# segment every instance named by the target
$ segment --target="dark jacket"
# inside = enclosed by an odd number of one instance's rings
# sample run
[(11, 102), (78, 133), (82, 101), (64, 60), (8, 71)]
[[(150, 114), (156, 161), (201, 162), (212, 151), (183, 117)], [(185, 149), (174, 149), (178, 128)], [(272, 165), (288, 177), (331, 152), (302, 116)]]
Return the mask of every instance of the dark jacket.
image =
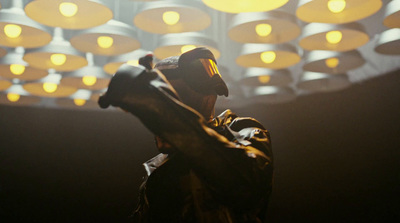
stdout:
[(103, 100), (112, 105), (120, 107), (130, 112), (139, 118), (147, 128), (170, 143), (178, 151), (171, 155), (160, 154), (144, 164), (148, 174), (147, 178), (141, 188), (139, 205), (134, 214), (134, 222), (223, 222), (260, 222), (264, 221), (268, 200), (271, 192), (273, 171), (272, 162), (272, 153), (268, 131), (259, 122), (250, 118), (239, 118), (228, 110), (216, 118), (210, 123), (206, 123), (200, 114), (180, 102), (174, 90), (158, 71), (154, 70), (150, 72), (124, 64), (111, 81), (107, 92)]

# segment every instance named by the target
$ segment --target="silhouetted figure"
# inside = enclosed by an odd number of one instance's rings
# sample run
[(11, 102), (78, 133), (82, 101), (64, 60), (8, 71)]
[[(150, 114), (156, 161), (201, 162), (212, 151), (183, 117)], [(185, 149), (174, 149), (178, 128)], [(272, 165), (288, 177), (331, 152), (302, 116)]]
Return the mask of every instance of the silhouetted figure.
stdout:
[(157, 148), (162, 153), (143, 164), (148, 174), (140, 189), (139, 204), (133, 215), (134, 222), (154, 222), (158, 223), (173, 222), (260, 222), (264, 221), (272, 184), (273, 167), (272, 162), (272, 153), (269, 134), (259, 122), (251, 118), (240, 118), (228, 110), (214, 118), (214, 106), (218, 95), (228, 95), (228, 90), (219, 73), (213, 53), (205, 48), (198, 48), (178, 56), (167, 58), (156, 64), (155, 69), (151, 69), (151, 63), (140, 62), (147, 67), (122, 65), (112, 79), (106, 92), (99, 100), (100, 107), (105, 108), (110, 105), (122, 108), (139, 118), (146, 127), (155, 134)]

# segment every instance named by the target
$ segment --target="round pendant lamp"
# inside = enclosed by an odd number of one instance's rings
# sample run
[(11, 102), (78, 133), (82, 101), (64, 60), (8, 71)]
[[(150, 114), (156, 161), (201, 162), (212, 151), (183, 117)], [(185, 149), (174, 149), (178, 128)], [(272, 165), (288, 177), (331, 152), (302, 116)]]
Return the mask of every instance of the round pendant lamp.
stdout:
[(400, 55), (400, 28), (392, 28), (394, 29), (390, 29), (383, 32), (379, 35), (378, 40), (375, 47), (375, 51), (381, 54), (390, 55)]
[(87, 55), (87, 60), (89, 61), (89, 65), (80, 69), (70, 72), (64, 73), (60, 83), (66, 86), (71, 86), (80, 89), (94, 90), (98, 90), (103, 89), (107, 87), (109, 83), (111, 78), (108, 74), (104, 72), (103, 67), (95, 66), (93, 62), (93, 56), (89, 52)]
[(385, 9), (385, 17), (383, 23), (386, 27), (391, 28), (400, 28), (400, 0), (392, 0), (392, 1), (388, 3)]
[(73, 47), (83, 52), (89, 52), (98, 55), (110, 56), (117, 55), (129, 52), (139, 48), (140, 44), (136, 37), (136, 33), (135, 29), (131, 26), (116, 20), (109, 20), (106, 24), (102, 25), (92, 28), (84, 30), (76, 31), (70, 41)]
[(250, 68), (246, 69), (242, 78), (240, 81), (241, 84), (249, 86), (286, 86), (292, 83), (293, 79), (289, 70), (285, 69), (278, 70), (274, 70), (265, 68), (258, 68), (252, 67), (254, 68)]
[(154, 51), (154, 55), (159, 59), (163, 59), (172, 56), (176, 56), (181, 54), (196, 47), (205, 47), (209, 49), (214, 55), (217, 60), (220, 56), (220, 52), (218, 49), (216, 42), (205, 35), (201, 33), (187, 32), (189, 33), (171, 34), (167, 34), (162, 36), (159, 41), (158, 46)]
[(3, 104), (21, 106), (25, 105), (28, 106), (37, 104), (41, 101), (40, 97), (32, 96), (27, 92), (26, 92), (20, 84), (14, 84), (4, 92), (0, 94), (0, 104)]
[(25, 7), (26, 14), (32, 19), (47, 26), (54, 27), (58, 27), (66, 29), (85, 29), (101, 25), (105, 23), (113, 17), (113, 14), (111, 10), (104, 1), (98, 0), (35, 0), (29, 2)]
[(23, 4), (22, 0), (13, 0), (11, 4), (11, 8), (1, 9), (0, 18), (0, 45), (14, 48), (17, 47), (34, 48), (43, 46), (49, 43), (52, 38), (50, 29), (47, 27), (34, 21), (25, 15), (23, 8)]
[(296, 84), (299, 89), (305, 90), (311, 92), (325, 92), (341, 90), (346, 88), (350, 86), (351, 84), (346, 74), (338, 74), (334, 75), (322, 73), (310, 72), (304, 72), (301, 77), (300, 81)]
[(288, 87), (266, 86), (260, 86), (258, 87), (254, 87), (248, 88), (245, 90), (245, 94), (248, 99), (256, 103), (283, 103), (291, 101), (295, 99), (296, 98), (296, 94), (292, 88)]
[(382, 7), (382, 0), (300, 0), (296, 12), (296, 16), (305, 22), (310, 23), (322, 23), (341, 24), (358, 21), (374, 14)]
[(12, 79), (16, 78), (20, 80), (29, 81), (40, 79), (48, 75), (47, 70), (38, 69), (30, 66), (22, 59), (24, 54), (24, 49), (21, 47), (16, 47), (13, 51), (9, 52), (5, 57), (0, 58), (0, 76), (4, 77), (4, 78), (12, 80)]
[(243, 67), (257, 67), (273, 69), (282, 69), (287, 68), (296, 64), (300, 62), (301, 58), (295, 46), (288, 44), (281, 44), (277, 45), (269, 44), (244, 44), (241, 51), (240, 55), (236, 59), (237, 64)]
[(99, 107), (97, 103), (93, 101), (90, 100), (91, 95), (91, 91), (90, 90), (86, 90), (80, 89), (73, 94), (67, 98), (57, 98), (56, 100), (56, 104), (61, 107), (75, 109), (82, 109), (95, 108), (99, 109)]
[(26, 50), (26, 52), (23, 58), (31, 66), (35, 67), (39, 69), (54, 69), (58, 71), (70, 71), (78, 69), (87, 65), (88, 63), (83, 53), (73, 48), (70, 43), (63, 38), (62, 29), (55, 27), (53, 39), (50, 44), (40, 48)]
[(300, 27), (297, 23), (296, 17), (291, 14), (287, 13), (283, 11), (271, 11), (269, 12), (241, 13), (234, 16), (232, 20), (228, 34), (231, 39), (237, 42), (242, 43), (267, 43), (274, 44), (287, 42), (292, 40), (296, 38), (300, 35), (301, 31)]
[(305, 55), (305, 62), (303, 66), (303, 70), (308, 71), (323, 73), (334, 74), (340, 74), (345, 73), (350, 70), (355, 69), (365, 64), (365, 61), (361, 54), (356, 50), (349, 51), (345, 52), (325, 51), (320, 51), (311, 51)]
[(255, 12), (263, 12), (273, 10), (278, 8), (284, 5), (289, 1), (287, 0), (201, 0), (203, 1), (205, 5), (216, 10), (229, 13)]
[(359, 23), (352, 23), (336, 25), (328, 24), (316, 23), (312, 23), (307, 25), (303, 28), (303, 32), (299, 40), (299, 45), (304, 49), (309, 51), (316, 50), (320, 50), (337, 51), (341, 52), (353, 50), (358, 48), (366, 44), (370, 40), (368, 35), (365, 31), (364, 27)]
[(54, 70), (51, 70), (49, 74), (44, 78), (43, 78), (38, 81), (24, 84), (23, 88), (31, 94), (36, 96), (43, 97), (55, 98), (62, 97), (67, 97), (76, 92), (79, 89), (69, 86), (60, 85), (61, 75), (54, 72)]
[(134, 25), (144, 31), (151, 33), (161, 34), (189, 32), (199, 31), (208, 27), (211, 23), (211, 18), (206, 12), (202, 10), (204, 7), (200, 2), (192, 1), (159, 1), (155, 2), (149, 2), (144, 4), (139, 13), (136, 14), (133, 20)]
[(111, 56), (103, 67), (104, 71), (108, 74), (112, 75), (117, 72), (118, 69), (122, 64), (127, 63), (136, 66), (138, 65), (139, 58), (152, 53), (152, 52), (141, 49), (137, 49), (137, 50), (127, 53), (112, 57)]

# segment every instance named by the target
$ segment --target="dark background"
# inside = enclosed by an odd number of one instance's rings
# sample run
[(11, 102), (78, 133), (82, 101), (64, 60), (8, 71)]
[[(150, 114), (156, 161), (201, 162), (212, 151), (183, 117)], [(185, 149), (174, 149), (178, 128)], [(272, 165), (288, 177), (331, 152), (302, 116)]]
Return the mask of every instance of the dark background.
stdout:
[[(269, 222), (400, 222), (399, 194), (400, 182), (400, 117), (400, 70), (354, 85), (343, 91), (302, 96), (289, 103), (272, 105), (258, 104), (247, 108), (235, 109), (236, 114), (255, 117), (271, 131), (275, 161), (275, 184), (269, 210)], [(157, 153), (153, 145), (152, 136), (134, 116), (124, 112), (92, 110), (81, 111), (50, 108), (28, 107), (13, 107), (0, 105), (0, 222), (126, 222), (136, 204), (137, 192), (143, 173), (141, 164)]]

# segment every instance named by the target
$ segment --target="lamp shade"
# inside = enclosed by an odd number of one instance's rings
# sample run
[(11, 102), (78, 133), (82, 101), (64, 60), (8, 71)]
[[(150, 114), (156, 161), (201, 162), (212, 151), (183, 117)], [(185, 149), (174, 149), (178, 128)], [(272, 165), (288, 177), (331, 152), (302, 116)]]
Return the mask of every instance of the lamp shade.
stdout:
[(0, 58), (0, 76), (11, 80), (15, 78), (26, 81), (36, 80), (44, 77), (48, 74), (46, 70), (39, 69), (29, 66), (23, 59), (24, 50), (22, 47), (18, 47), (13, 51), (9, 52), (5, 57)]
[(310, 23), (321, 23), (342, 24), (352, 22), (363, 19), (372, 15), (376, 13), (382, 6), (382, 1), (380, 0), (324, 0), (300, 0), (297, 8), (296, 13), (297, 17), (305, 22)]
[(159, 59), (163, 59), (167, 57), (180, 55), (186, 51), (192, 49), (196, 47), (205, 47), (209, 49), (214, 55), (217, 60), (220, 56), (220, 51), (218, 50), (216, 42), (205, 35), (200, 33), (188, 32), (189, 33), (171, 34), (167, 34), (162, 36), (159, 40), (158, 47), (154, 51), (154, 55)]
[(74, 109), (79, 108), (85, 109), (92, 108), (100, 109), (97, 103), (97, 102), (90, 100), (91, 95), (91, 91), (87, 90), (80, 89), (73, 94), (66, 98), (57, 98), (56, 100), (56, 104), (61, 107)]
[(52, 73), (47, 74), (49, 75), (44, 78), (40, 79), (39, 81), (27, 83), (23, 85), (23, 88), (31, 94), (36, 96), (54, 98), (62, 97), (66, 97), (69, 96), (77, 91), (77, 88), (66, 86), (60, 85), (61, 75), (52, 72)]
[(127, 53), (112, 57), (109, 58), (103, 68), (105, 72), (112, 75), (112, 74), (116, 73), (118, 69), (122, 64), (127, 63), (128, 63), (132, 65), (138, 65), (138, 62), (139, 58), (152, 53), (152, 52), (145, 50), (141, 49), (137, 49), (137, 50)]
[(338, 74), (334, 75), (322, 73), (312, 72), (304, 72), (301, 77), (300, 81), (296, 84), (299, 89), (305, 90), (311, 92), (325, 92), (341, 90), (350, 86), (351, 84), (346, 74)]
[(22, 4), (22, 0), (17, 0), (12, 2), (12, 7), (10, 8), (2, 9), (0, 15), (0, 45), (11, 47), (17, 47), (34, 48), (43, 46), (49, 43), (52, 38), (50, 29), (45, 26), (34, 21), (25, 15)]
[(305, 62), (303, 66), (303, 70), (308, 71), (324, 73), (335, 74), (340, 74), (345, 73), (350, 70), (357, 68), (363, 65), (365, 61), (361, 54), (356, 50), (349, 51), (345, 52), (325, 51), (320, 51), (311, 51), (305, 55)]
[(246, 69), (242, 78), (240, 81), (241, 84), (251, 86), (284, 86), (288, 85), (292, 83), (293, 79), (289, 70), (285, 69), (278, 70), (274, 70), (265, 68), (253, 68), (255, 67)]
[(287, 0), (203, 0), (204, 4), (205, 4), (209, 7), (219, 11), (230, 13), (254, 12), (261, 12), (268, 11), (279, 8), (280, 7), (284, 5), (289, 1)]
[(74, 35), (70, 40), (71, 45), (82, 52), (89, 52), (97, 55), (101, 55), (110, 56), (117, 55), (129, 52), (139, 48), (141, 43), (136, 39), (136, 33), (135, 29), (131, 26), (116, 20), (109, 20), (106, 24), (102, 25), (92, 28), (84, 30), (76, 31)]
[(88, 63), (83, 53), (73, 48), (69, 42), (63, 39), (62, 35), (62, 31), (60, 28), (56, 28), (54, 34), (52, 42), (44, 47), (26, 50), (26, 52), (23, 58), (26, 61), (32, 66), (41, 69), (54, 69), (58, 71), (71, 71), (86, 66)]
[(282, 43), (290, 41), (296, 38), (300, 35), (301, 30), (296, 21), (296, 17), (291, 14), (287, 13), (283, 11), (272, 11), (268, 12), (241, 13), (234, 16), (232, 20), (228, 34), (231, 39), (237, 42), (242, 43), (272, 43), (270, 44)]
[(135, 26), (147, 32), (159, 34), (176, 33), (200, 31), (208, 27), (211, 23), (211, 18), (206, 12), (202, 10), (203, 5), (195, 1), (158, 1), (156, 2), (150, 2), (143, 4), (143, 6), (133, 19)]
[(63, 77), (60, 83), (66, 86), (71, 86), (79, 89), (98, 90), (103, 89), (107, 87), (111, 79), (110, 75), (105, 73), (102, 67), (96, 66), (87, 66), (72, 72), (64, 73)]
[(393, 1), (389, 2), (385, 8), (385, 17), (383, 23), (383, 24), (389, 28), (400, 28), (400, 0), (391, 0)]
[(14, 84), (4, 92), (0, 94), (0, 104), (4, 104), (16, 106), (33, 105), (37, 104), (41, 101), (40, 97), (32, 96), (27, 92), (23, 89), (22, 85), (18, 84)]
[(342, 52), (356, 49), (364, 45), (369, 41), (369, 37), (364, 28), (360, 23), (352, 23), (335, 25), (329, 24), (316, 23), (312, 23), (307, 25), (303, 28), (303, 32), (299, 40), (299, 44), (303, 49), (311, 51), (314, 50), (320, 50), (337, 51)]
[(245, 93), (246, 97), (250, 99), (252, 101), (256, 103), (283, 103), (288, 102), (295, 99), (296, 98), (296, 94), (292, 88), (288, 87), (266, 86), (258, 86), (260, 87), (256, 87), (246, 88)]
[(26, 14), (32, 19), (47, 26), (54, 27), (58, 27), (66, 29), (85, 29), (97, 26), (105, 23), (113, 17), (113, 14), (110, 8), (102, 0), (75, 0), (71, 1), (57, 0), (35, 0), (29, 2), (25, 7)]
[(243, 67), (259, 67), (273, 69), (280, 69), (287, 68), (296, 64), (300, 62), (301, 58), (299, 54), (297, 49), (293, 45), (287, 44), (280, 44), (276, 45), (270, 44), (244, 44), (241, 51), (240, 55), (236, 59), (237, 64)]
[(383, 32), (379, 35), (377, 43), (375, 47), (375, 51), (381, 54), (392, 55), (400, 55), (400, 28), (392, 28), (394, 29), (390, 29)]

